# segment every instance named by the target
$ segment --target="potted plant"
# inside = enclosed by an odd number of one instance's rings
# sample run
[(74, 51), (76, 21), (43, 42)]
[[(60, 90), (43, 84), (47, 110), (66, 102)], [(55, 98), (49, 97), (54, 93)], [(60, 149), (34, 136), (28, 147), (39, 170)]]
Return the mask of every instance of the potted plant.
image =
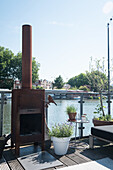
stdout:
[(73, 128), (72, 124), (62, 123), (64, 124), (56, 124), (53, 126), (52, 127), (51, 131), (50, 129), (49, 132), (49, 136), (51, 136), (51, 140), (53, 141), (54, 151), (56, 155), (62, 155), (66, 154), (68, 149), (69, 145), (70, 138), (73, 133)]
[(77, 112), (77, 107), (76, 109), (74, 105), (69, 105), (71, 106), (67, 106), (66, 109), (66, 113), (68, 114), (69, 118), (69, 120), (73, 120), (71, 121), (75, 120), (75, 119)]
[(105, 107), (104, 105), (103, 108), (103, 109), (102, 108), (100, 104), (99, 103), (95, 109), (94, 114), (97, 114), (99, 116), (95, 116), (93, 120), (94, 126), (98, 126), (109, 125), (113, 125), (113, 120), (111, 116), (112, 115), (105, 114), (107, 115), (103, 114), (103, 112), (102, 111)]

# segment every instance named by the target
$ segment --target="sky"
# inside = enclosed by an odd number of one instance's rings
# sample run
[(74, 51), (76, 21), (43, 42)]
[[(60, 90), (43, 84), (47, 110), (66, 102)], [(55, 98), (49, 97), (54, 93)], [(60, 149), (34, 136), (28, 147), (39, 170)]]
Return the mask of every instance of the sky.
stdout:
[(17, 53), (22, 51), (22, 25), (26, 24), (30, 24), (32, 27), (32, 56), (35, 57), (37, 62), (40, 63), (39, 78), (42, 79), (46, 79), (52, 82), (57, 76), (61, 75), (64, 81), (66, 81), (75, 76), (81, 73), (84, 73), (90, 69), (90, 58), (96, 59), (100, 59), (105, 58), (106, 66), (107, 68), (107, 23), (110, 23), (110, 65), (112, 68), (113, 62), (112, 63), (113, 57), (113, 21), (110, 21), (110, 18), (113, 17), (113, 0), (9, 0), (0, 0), (0, 46), (8, 48), (16, 55)]

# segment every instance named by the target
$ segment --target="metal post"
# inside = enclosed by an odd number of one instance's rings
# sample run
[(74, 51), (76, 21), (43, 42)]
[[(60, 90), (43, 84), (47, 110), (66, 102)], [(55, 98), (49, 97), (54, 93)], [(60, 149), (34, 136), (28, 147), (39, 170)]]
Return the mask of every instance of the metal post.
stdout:
[[(84, 101), (83, 100), (83, 92), (80, 97), (80, 102), (79, 100), (80, 106), (80, 118), (82, 118), (83, 112), (83, 105)], [(79, 127), (80, 132), (80, 136), (82, 139), (83, 135), (83, 123), (81, 123), (81, 127)]]
[[(49, 108), (45, 107), (45, 116), (46, 122), (48, 125), (48, 109)], [(45, 98), (45, 103), (47, 103), (48, 99), (48, 95), (46, 93)]]
[(110, 115), (110, 59), (109, 46), (109, 23), (107, 23), (107, 29), (108, 43), (108, 115)]

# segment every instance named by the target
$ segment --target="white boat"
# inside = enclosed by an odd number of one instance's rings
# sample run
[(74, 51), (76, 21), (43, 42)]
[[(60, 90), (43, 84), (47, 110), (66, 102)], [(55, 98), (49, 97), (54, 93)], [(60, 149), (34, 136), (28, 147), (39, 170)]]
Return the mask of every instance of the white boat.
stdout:
[(80, 96), (77, 96), (73, 97), (73, 99), (78, 100), (80, 99)]

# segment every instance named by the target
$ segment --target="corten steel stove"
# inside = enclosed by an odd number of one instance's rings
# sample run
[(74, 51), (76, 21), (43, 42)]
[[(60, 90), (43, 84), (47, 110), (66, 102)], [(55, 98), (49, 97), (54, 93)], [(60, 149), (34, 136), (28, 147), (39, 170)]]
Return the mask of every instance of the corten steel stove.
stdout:
[(45, 90), (36, 90), (32, 89), (32, 39), (31, 41), (32, 35), (32, 27), (29, 25), (23, 25), (22, 30), (22, 89), (14, 89), (12, 92), (12, 110), (11, 137), (11, 144), (12, 148), (15, 144), (15, 152), (18, 157), (19, 153), (19, 149), (20, 145), (22, 145), (30, 143), (36, 143), (41, 142), (42, 146), (42, 151), (44, 148), (44, 130), (45, 118), (44, 114), (45, 100)]

